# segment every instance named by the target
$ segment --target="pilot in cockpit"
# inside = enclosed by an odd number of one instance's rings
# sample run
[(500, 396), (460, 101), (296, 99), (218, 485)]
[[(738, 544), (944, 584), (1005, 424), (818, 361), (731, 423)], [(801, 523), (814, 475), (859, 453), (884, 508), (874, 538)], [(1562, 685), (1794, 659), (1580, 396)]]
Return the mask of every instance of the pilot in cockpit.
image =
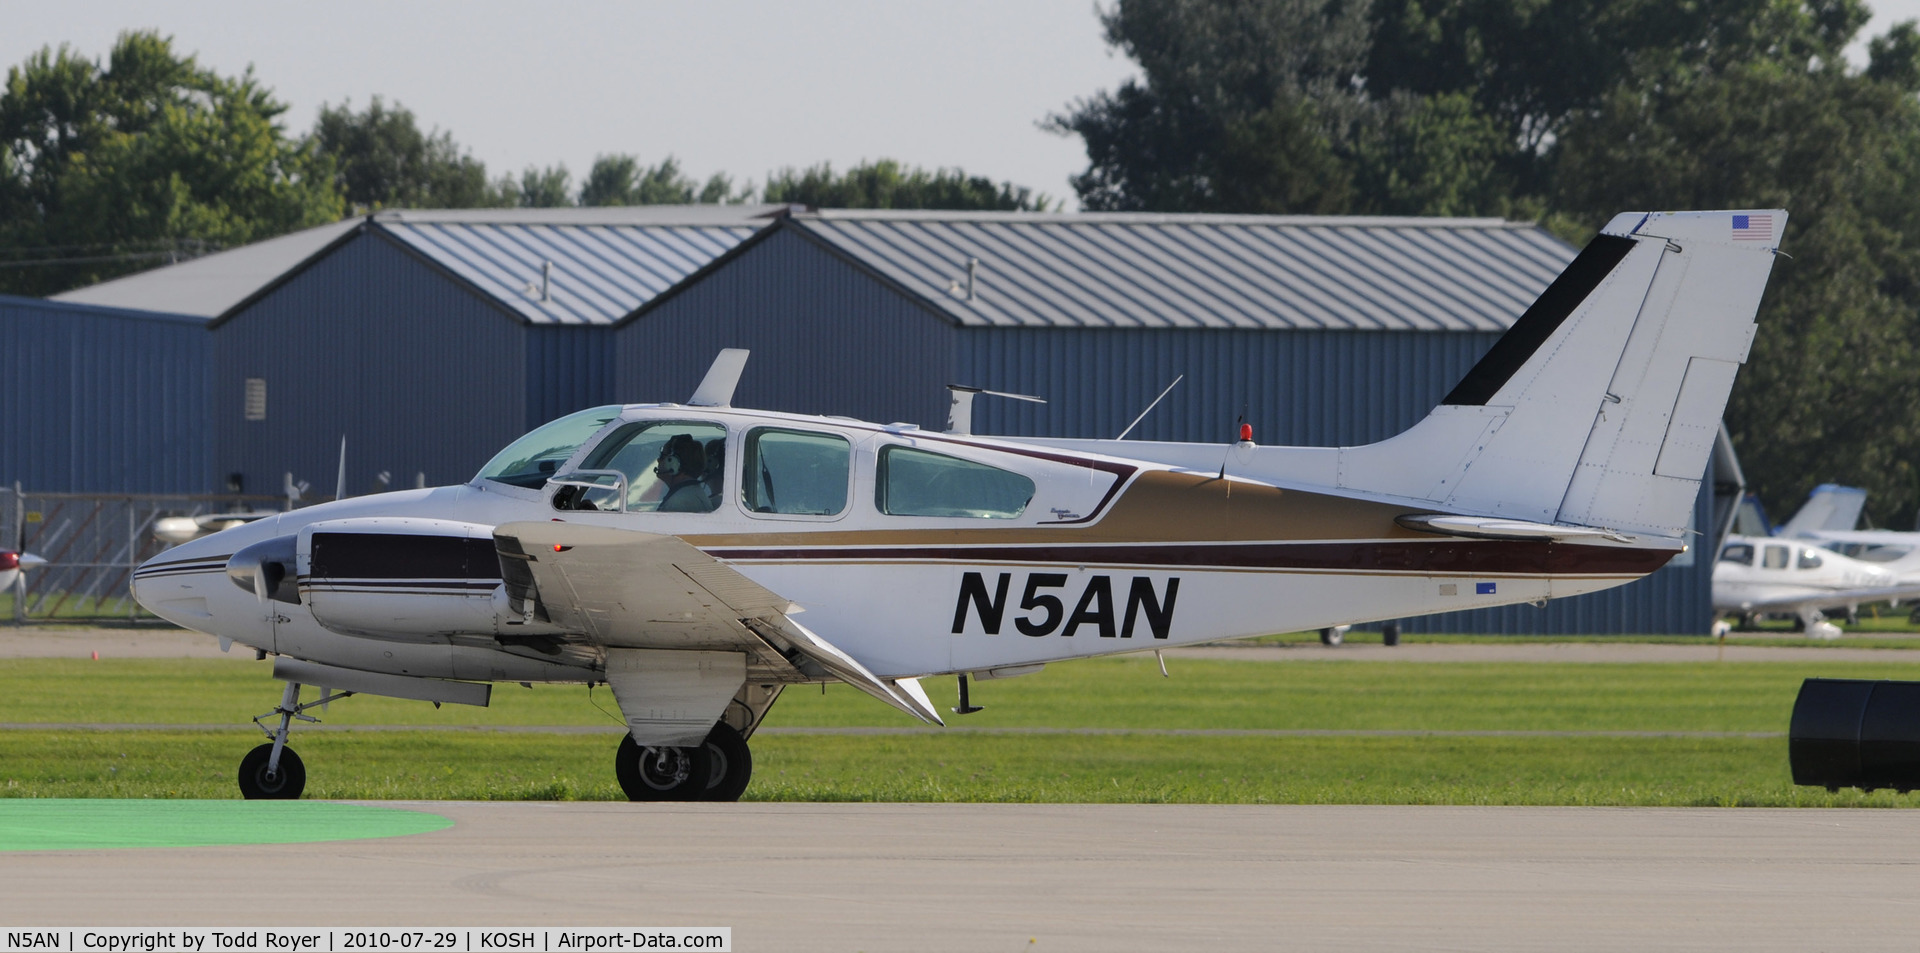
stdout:
[(688, 434), (675, 434), (663, 445), (656, 462), (654, 473), (667, 489), (656, 510), (662, 512), (711, 512), (714, 506), (703, 478), (707, 470), (706, 455), (701, 443)]

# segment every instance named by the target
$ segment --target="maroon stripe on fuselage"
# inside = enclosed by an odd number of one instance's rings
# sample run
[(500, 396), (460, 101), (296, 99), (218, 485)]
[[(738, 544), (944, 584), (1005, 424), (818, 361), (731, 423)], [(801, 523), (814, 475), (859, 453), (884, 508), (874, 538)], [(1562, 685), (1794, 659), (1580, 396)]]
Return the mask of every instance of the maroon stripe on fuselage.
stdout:
[(919, 562), (1101, 564), (1208, 567), (1278, 570), (1427, 573), (1441, 575), (1512, 574), (1539, 575), (1645, 574), (1661, 567), (1676, 554), (1671, 551), (1527, 541), (1491, 540), (1415, 540), (1411, 541), (1083, 546), (883, 547), (787, 548), (773, 549), (717, 548), (706, 550), (712, 556), (735, 561), (795, 561), (836, 560)]

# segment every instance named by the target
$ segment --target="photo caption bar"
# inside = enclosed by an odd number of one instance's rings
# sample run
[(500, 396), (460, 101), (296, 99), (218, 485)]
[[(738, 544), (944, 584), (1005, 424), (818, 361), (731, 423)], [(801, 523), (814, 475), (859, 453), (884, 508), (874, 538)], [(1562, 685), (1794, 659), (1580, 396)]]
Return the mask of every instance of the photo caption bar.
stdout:
[(340, 928), (171, 928), (9, 928), (0, 934), (0, 953), (324, 953), (618, 953), (622, 951), (693, 950), (708, 953), (732, 953), (731, 927), (531, 928), (412, 928), (390, 927)]

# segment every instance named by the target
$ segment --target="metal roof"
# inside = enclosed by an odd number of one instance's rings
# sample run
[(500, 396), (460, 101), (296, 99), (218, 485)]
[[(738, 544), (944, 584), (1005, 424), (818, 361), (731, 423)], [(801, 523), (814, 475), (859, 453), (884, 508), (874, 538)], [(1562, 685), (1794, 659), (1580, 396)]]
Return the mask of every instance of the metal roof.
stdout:
[[(662, 273), (685, 278), (679, 260), (718, 245), (720, 253), (738, 242), (733, 233), (747, 234), (790, 209), (785, 205), (712, 205), (529, 209), (391, 210), (347, 219), (51, 296), (56, 301), (212, 317), (225, 314), (366, 222), (385, 227), (464, 277), (482, 276), (481, 286), (537, 323), (606, 323), (601, 313), (609, 301), (627, 302), (616, 318), (651, 298)], [(701, 237), (681, 242), (666, 237), (657, 242), (666, 263), (651, 267), (624, 293), (609, 292), (606, 281), (586, 278), (600, 266), (570, 260), (567, 244), (515, 239), (504, 233), (520, 230), (589, 228), (622, 229), (683, 226), (703, 232), (716, 228), (730, 229), (723, 238)], [(557, 284), (562, 273), (579, 294), (577, 300), (558, 308), (522, 308), (525, 277), (512, 282), (505, 270), (524, 266), (495, 254), (461, 252), (453, 249), (486, 245), (486, 238), (440, 243), (426, 237), (414, 242), (411, 229), (487, 230), (490, 226), (502, 230), (497, 241), (540, 249), (533, 266), (536, 279), (541, 261), (554, 260)], [(634, 241), (623, 254), (646, 258), (648, 241)]]
[(377, 227), (535, 325), (611, 325), (738, 245), (755, 232), (755, 225), (589, 225), (409, 219), (393, 220), (375, 217)]
[(1575, 256), (1576, 249), (1537, 226), (1494, 219), (1454, 219), (1086, 213), (1073, 214), (830, 211), (792, 216), (792, 223), (966, 326), (1498, 331), (1508, 327)]
[(363, 220), (354, 218), (324, 225), (53, 295), (49, 299), (63, 302), (194, 315), (210, 319), (221, 314), (356, 227)]

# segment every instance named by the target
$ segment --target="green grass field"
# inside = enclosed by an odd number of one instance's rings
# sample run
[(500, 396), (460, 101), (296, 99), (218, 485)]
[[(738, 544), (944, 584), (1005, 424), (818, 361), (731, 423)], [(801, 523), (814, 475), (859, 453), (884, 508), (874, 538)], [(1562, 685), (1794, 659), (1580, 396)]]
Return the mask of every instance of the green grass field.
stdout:
[[(763, 734), (755, 739), (756, 774), (747, 799), (1122, 802), (1861, 806), (1917, 805), (1916, 796), (1793, 788), (1788, 777), (1784, 731), (1799, 682), (1810, 675), (1920, 680), (1920, 662), (1894, 657), (1882, 662), (1577, 664), (1170, 660), (1171, 678), (1163, 679), (1149, 656), (1056, 665), (1035, 676), (977, 684), (973, 700), (987, 710), (949, 722), (964, 730), (872, 735)], [(0, 722), (22, 727), (0, 731), (0, 795), (22, 797), (234, 797), (237, 759), (260, 735), (192, 726), (244, 725), (279, 698), (267, 664), (243, 660), (24, 660), (0, 660)], [(295, 731), (295, 743), (307, 765), (309, 798), (614, 799), (611, 763), (616, 734), (395, 731)], [(328, 726), (616, 726), (611, 696), (576, 686), (507, 686), (488, 709), (355, 697), (321, 715)], [(910, 727), (906, 717), (848, 688), (788, 691), (767, 724), (793, 728)], [(1403, 735), (1173, 735), (1166, 730), (1411, 732)], [(35, 723), (112, 723), (151, 726), (138, 731), (49, 730)], [(934, 683), (936, 703), (953, 704), (953, 682)], [(1073, 729), (1131, 732), (1077, 735)]]

